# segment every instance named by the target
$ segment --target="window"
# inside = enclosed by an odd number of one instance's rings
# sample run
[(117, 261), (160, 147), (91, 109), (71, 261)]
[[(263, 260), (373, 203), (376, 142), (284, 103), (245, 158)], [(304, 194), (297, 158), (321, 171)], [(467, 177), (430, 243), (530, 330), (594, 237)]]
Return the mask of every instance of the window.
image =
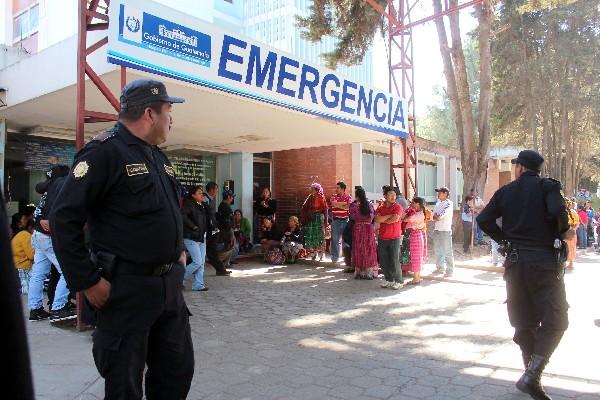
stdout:
[(380, 193), (383, 186), (389, 184), (390, 174), (390, 165), (389, 156), (381, 154), (375, 154), (368, 152), (363, 152), (362, 156), (363, 160), (362, 176), (363, 186), (366, 192), (376, 193)]
[(417, 170), (417, 180), (418, 184), (419, 194), (422, 197), (428, 202), (435, 202), (437, 197), (435, 190), (436, 186), (437, 174), (437, 166), (432, 163), (419, 162)]
[(39, 4), (35, 4), (20, 14), (14, 17), (13, 22), (13, 39), (15, 42), (37, 33), (39, 26)]

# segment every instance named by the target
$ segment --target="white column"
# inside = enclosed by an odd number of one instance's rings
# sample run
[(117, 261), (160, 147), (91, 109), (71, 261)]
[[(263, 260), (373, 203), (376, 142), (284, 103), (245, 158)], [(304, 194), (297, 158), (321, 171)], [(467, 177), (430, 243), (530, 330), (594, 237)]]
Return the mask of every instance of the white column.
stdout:
[(0, 190), (4, 191), (4, 171), (5, 153), (6, 131), (6, 119), (0, 119)]
[[(436, 187), (438, 188), (442, 186), (447, 186), (448, 184), (447, 180), (446, 179), (446, 157), (442, 155), (437, 155), (436, 158), (437, 171), (436, 182)], [(450, 175), (452, 175), (451, 172)]]
[(457, 195), (462, 195), (462, 193), (459, 194), (457, 191), (458, 190), (457, 186), (457, 159), (453, 157), (450, 157), (449, 162), (449, 187), (451, 195), (451, 199), (456, 200)]
[[(362, 143), (352, 143), (352, 184), (355, 186), (362, 186), (363, 181), (362, 176), (363, 165), (362, 150)], [(354, 188), (350, 188), (350, 192), (354, 193)]]
[(234, 186), (236, 197), (233, 207), (232, 205), (233, 210), (237, 209), (241, 209), (245, 217), (247, 217), (252, 225), (253, 199), (253, 163), (254, 157), (253, 153), (244, 152), (242, 153), (232, 153), (229, 155), (230, 159), (231, 177), (234, 181)]

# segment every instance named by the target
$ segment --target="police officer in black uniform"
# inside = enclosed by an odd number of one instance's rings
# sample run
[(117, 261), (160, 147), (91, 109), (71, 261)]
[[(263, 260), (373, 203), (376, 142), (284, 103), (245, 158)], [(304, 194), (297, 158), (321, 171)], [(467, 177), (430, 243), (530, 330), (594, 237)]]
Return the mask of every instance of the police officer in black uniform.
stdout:
[[(507, 291), (507, 306), (510, 323), (515, 328), (514, 341), (520, 346), (526, 371), (516, 384), (518, 389), (528, 394), (535, 399), (550, 399), (540, 382), (543, 371), (568, 326), (567, 305), (563, 276), (564, 252), (562, 236), (568, 229), (568, 216), (559, 181), (539, 177), (544, 158), (538, 153), (530, 150), (524, 150), (514, 159), (516, 180), (500, 188), (477, 218), (478, 225), (494, 240), (508, 246), (505, 265), (505, 276)], [(502, 229), (495, 221), (502, 216)]]
[[(185, 262), (180, 209), (182, 192), (170, 162), (157, 146), (165, 142), (172, 123), (171, 111), (172, 103), (182, 103), (184, 99), (168, 96), (164, 83), (146, 78), (128, 83), (121, 92), (119, 120), (113, 129), (96, 137), (79, 152), (51, 215), (55, 250), (70, 288), (84, 293), (85, 297), (97, 310), (96, 328), (93, 337), (93, 355), (98, 371), (105, 380), (105, 399), (142, 399), (142, 378), (146, 365), (145, 390), (147, 399), (186, 399), (194, 371), (194, 361), (188, 310), (181, 291)], [(91, 255), (84, 245), (84, 226), (87, 222)]]

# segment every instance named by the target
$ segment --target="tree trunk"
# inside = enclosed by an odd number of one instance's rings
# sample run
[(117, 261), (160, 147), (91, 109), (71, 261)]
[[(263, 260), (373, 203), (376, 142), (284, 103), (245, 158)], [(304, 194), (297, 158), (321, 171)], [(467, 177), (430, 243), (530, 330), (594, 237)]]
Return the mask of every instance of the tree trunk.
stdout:
[[(443, 61), (444, 73), (446, 79), (447, 93), (453, 114), (454, 123), (456, 128), (458, 145), (461, 155), (461, 161), (463, 177), (463, 192), (470, 188), (466, 178), (465, 169), (469, 170), (472, 168), (464, 168), (469, 165), (469, 154), (465, 149), (465, 139), (463, 121), (457, 86), (456, 78), (452, 63), (451, 52), (448, 41), (446, 29), (443, 18), (436, 18), (435, 23), (438, 37), (440, 52)], [(433, 0), (434, 13), (442, 13), (442, 5), (441, 0)]]
[(530, 133), (532, 138), (533, 150), (539, 153), (539, 148), (537, 130), (537, 111), (535, 107), (533, 92), (530, 86), (530, 97), (528, 107), (529, 105), (529, 125)]
[(549, 164), (549, 168), (548, 175), (551, 177), (556, 178), (556, 135), (557, 137), (556, 131), (556, 127), (554, 115), (554, 110), (552, 106), (550, 113), (550, 132), (549, 149), (548, 156)]
[[(474, 164), (476, 163), (474, 139), (475, 128), (472, 109), (466, 64), (460, 31), (459, 18), (459, 13), (453, 13), (448, 16), (449, 20), (450, 32), (452, 40), (452, 57), (454, 68), (458, 98), (458, 103), (462, 118), (463, 132), (463, 145), (461, 162), (463, 167), (463, 176), (464, 180), (463, 195), (469, 194), (470, 189), (474, 187), (476, 179), (478, 167)], [(458, 5), (458, 0), (449, 0), (449, 7), (455, 7)]]
[[(560, 104), (560, 132), (559, 136), (560, 140), (559, 151), (561, 161), (564, 159), (563, 154), (563, 146), (567, 141), (568, 121), (568, 117), (569, 113), (567, 108), (565, 99), (561, 97)], [(557, 179), (561, 180), (561, 182), (564, 182), (565, 177), (564, 170), (561, 162), (561, 167)]]
[(542, 151), (542, 153), (546, 160), (544, 167), (544, 174), (549, 176), (550, 172), (550, 168), (551, 168), (548, 155), (550, 151), (550, 116), (549, 107), (547, 106), (545, 111), (545, 115), (543, 123)]
[(493, 11), (493, 4), (492, 0), (484, 0), (480, 5), (476, 6), (479, 24), (479, 38), (480, 72), (479, 116), (478, 117), (478, 130), (479, 136), (474, 186), (479, 193), (483, 193), (487, 177), (488, 160), (490, 140), (490, 117), (492, 105), (492, 68), (491, 45), (491, 26)]

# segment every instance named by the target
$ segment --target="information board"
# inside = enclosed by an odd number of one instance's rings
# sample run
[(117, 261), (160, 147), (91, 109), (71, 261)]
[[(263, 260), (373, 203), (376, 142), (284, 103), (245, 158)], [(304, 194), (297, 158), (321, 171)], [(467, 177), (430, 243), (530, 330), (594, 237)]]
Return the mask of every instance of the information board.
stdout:
[(70, 166), (72, 165), (76, 151), (75, 145), (66, 143), (53, 143), (38, 141), (27, 141), (25, 144), (25, 169), (30, 170), (37, 170), (46, 171), (54, 164), (62, 164)]
[(188, 188), (197, 185), (204, 185), (209, 181), (214, 181), (216, 177), (216, 158), (213, 156), (196, 156), (174, 155), (167, 155), (172, 164), (177, 178), (182, 184)]

